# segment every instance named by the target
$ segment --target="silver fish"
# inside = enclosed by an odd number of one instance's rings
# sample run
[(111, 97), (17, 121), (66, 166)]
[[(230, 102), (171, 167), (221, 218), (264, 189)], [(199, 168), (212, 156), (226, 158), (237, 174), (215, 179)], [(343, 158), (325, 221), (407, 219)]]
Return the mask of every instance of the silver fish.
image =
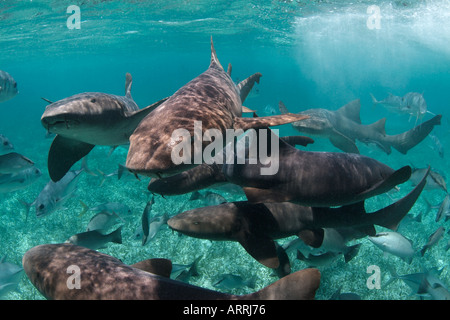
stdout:
[(11, 152), (0, 156), (0, 174), (9, 174), (16, 173), (33, 166), (35, 163), (28, 158), (18, 153), (14, 152)]
[(450, 217), (450, 195), (448, 194), (447, 194), (439, 207), (439, 209), (437, 213), (435, 221), (437, 222), (443, 218), (444, 216), (446, 222)]
[(65, 243), (71, 243), (75, 245), (82, 246), (94, 250), (104, 247), (107, 243), (111, 242), (121, 244), (122, 242), (122, 237), (121, 233), (122, 226), (112, 232), (108, 234), (103, 234), (97, 230), (95, 230), (79, 233), (72, 236)]
[(440, 226), (434, 233), (430, 235), (428, 240), (426, 244), (423, 247), (420, 252), (423, 257), (426, 251), (427, 250), (439, 242), (439, 241), (443, 236), (445, 232), (445, 231), (444, 227)]
[(228, 202), (227, 201), (223, 196), (217, 193), (209, 191), (202, 192), (196, 191), (194, 191), (191, 196), (189, 200), (201, 200), (205, 206), (209, 206), (218, 205), (224, 203)]
[(372, 100), (374, 105), (380, 104), (388, 110), (389, 112), (401, 114), (405, 114), (416, 117), (417, 120), (423, 118), (426, 113), (432, 113), (427, 110), (427, 105), (425, 100), (422, 94), (415, 92), (410, 92), (401, 97), (390, 94), (387, 98), (381, 101), (377, 101), (375, 97), (371, 93)]
[(375, 245), (383, 251), (394, 255), (399, 257), (410, 264), (416, 251), (413, 249), (412, 242), (399, 233), (395, 232), (381, 232), (373, 236), (369, 236), (368, 239)]
[(247, 280), (243, 279), (241, 276), (232, 274), (223, 274), (218, 281), (213, 284), (214, 287), (219, 289), (228, 291), (230, 290), (237, 289), (245, 287), (248, 287), (253, 289), (255, 286), (255, 280), (254, 278)]
[(99, 230), (107, 230), (115, 224), (116, 224), (117, 220), (121, 220), (124, 221), (119, 215), (114, 212), (102, 211), (93, 216), (89, 222), (86, 231)]
[(41, 177), (42, 173), (39, 169), (33, 166), (17, 173), (11, 174), (0, 174), (0, 193), (6, 193), (16, 191), (25, 188), (33, 183), (40, 177)]
[(141, 220), (143, 236), (142, 239), (142, 245), (145, 245), (147, 241), (149, 236), (150, 224), (150, 214), (152, 207), (154, 203), (154, 198), (153, 196), (151, 200), (147, 202), (146, 206), (144, 209)]
[(35, 206), (36, 210), (36, 215), (38, 219), (45, 216), (62, 207), (65, 202), (72, 196), (76, 189), (78, 179), (82, 170), (75, 171), (69, 171), (61, 180), (56, 183), (50, 180), (43, 189), (33, 203), (29, 204), (23, 201), (22, 202), (27, 208), (27, 215), (28, 217), (28, 212), (31, 206)]
[(394, 280), (399, 279), (403, 280), (412, 290), (412, 294), (416, 294), (420, 296), (427, 295), (431, 296), (435, 300), (450, 300), (450, 292), (446, 286), (438, 277), (440, 273), (437, 270), (433, 269), (422, 273), (418, 273), (403, 275), (397, 275), (395, 270), (391, 270), (392, 276), (391, 280), (386, 284), (386, 286)]
[(3, 154), (11, 152), (14, 148), (13, 144), (10, 141), (7, 137), (1, 134), (0, 135), (0, 154)]
[(89, 211), (98, 212), (107, 211), (105, 212), (113, 213), (113, 212), (121, 216), (129, 215), (132, 212), (129, 206), (119, 202), (107, 202), (91, 207), (87, 206), (84, 202), (80, 201), (81, 206), (82, 205), (83, 209), (81, 213), (79, 215), (81, 216), (87, 212)]
[(15, 81), (11, 75), (4, 71), (0, 70), (0, 102), (4, 102), (13, 98), (18, 92), (17, 86), (17, 82)]
[(23, 268), (12, 263), (6, 262), (6, 258), (4, 255), (0, 260), (0, 297), (15, 289), (21, 279), (23, 273)]

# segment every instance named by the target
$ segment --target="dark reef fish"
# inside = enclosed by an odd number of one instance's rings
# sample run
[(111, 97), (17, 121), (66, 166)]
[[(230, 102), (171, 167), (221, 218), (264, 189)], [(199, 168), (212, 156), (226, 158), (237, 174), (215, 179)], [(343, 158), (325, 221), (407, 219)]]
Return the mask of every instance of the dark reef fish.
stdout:
[(306, 244), (315, 247), (321, 247), (324, 237), (324, 232), (322, 228), (329, 228), (352, 227), (367, 230), (369, 235), (375, 235), (374, 225), (378, 225), (395, 230), (402, 219), (413, 206), (424, 187), (426, 176), (424, 176), (420, 184), (415, 187), (409, 194), (391, 205), (372, 213), (366, 213), (363, 202), (353, 205), (336, 208), (308, 207), (287, 202), (281, 203), (265, 203), (231, 202), (215, 206), (198, 208), (181, 213), (169, 219), (168, 226), (174, 230), (193, 237), (213, 240), (238, 241), (248, 253), (258, 261), (269, 268), (276, 268), (280, 265), (274, 240), (295, 235), (299, 236)]
[[(440, 125), (441, 121), (442, 115), (437, 115), (430, 119), (403, 133), (394, 135), (386, 135), (385, 126), (386, 117), (370, 125), (362, 125), (360, 118), (360, 101), (358, 98), (335, 111), (320, 108), (303, 111), (298, 114), (308, 115), (310, 117), (303, 121), (295, 122), (292, 124), (295, 129), (301, 132), (318, 136), (328, 138), (333, 145), (344, 152), (360, 153), (354, 141), (358, 140), (366, 144), (373, 143), (389, 155), (392, 147), (404, 154), (414, 147), (426, 138), (433, 129), (435, 125)], [(279, 105), (281, 113), (288, 113), (289, 111), (281, 101)]]
[[(320, 284), (320, 272), (316, 269), (304, 269), (291, 274), (254, 293), (239, 296), (222, 293), (177, 281), (148, 271), (159, 273), (163, 271), (155, 271), (150, 263), (138, 263), (133, 266), (127, 265), (111, 256), (86, 248), (69, 244), (47, 244), (34, 247), (27, 251), (23, 257), (22, 262), (26, 274), (33, 285), (48, 299), (60, 300), (64, 299), (71, 300), (133, 300), (166, 300), (221, 299), (225, 300), (266, 299), (313, 299)], [(71, 266), (77, 266), (81, 276), (71, 282), (70, 276), (67, 272)], [(68, 285), (75, 286), (78, 280), (79, 289), (70, 289)], [(170, 274), (170, 270), (165, 270), (164, 275)], [(137, 268), (144, 266), (145, 271)], [(172, 265), (166, 263), (167, 268)]]
[[(221, 135), (223, 141), (228, 129), (241, 130), (264, 128), (302, 120), (306, 116), (290, 114), (256, 118), (242, 117), (242, 104), (255, 82), (259, 81), (261, 74), (257, 73), (236, 85), (227, 72), (225, 72), (218, 59), (211, 39), (211, 58), (209, 68), (175, 92), (172, 96), (153, 112), (146, 116), (140, 123), (130, 138), (130, 146), (125, 166), (132, 172), (153, 177), (169, 176), (181, 172), (204, 161), (203, 156), (204, 149), (212, 143), (203, 137), (206, 131), (214, 130), (214, 135)], [(190, 156), (183, 154), (187, 161), (176, 164), (172, 157), (173, 152), (179, 152), (179, 146), (187, 144), (190, 149), (194, 149)], [(175, 134), (176, 130), (181, 130), (189, 136), (188, 141)], [(201, 124), (201, 133), (194, 129), (196, 122)], [(198, 163), (194, 160), (201, 159)]]
[(162, 103), (164, 99), (142, 109), (138, 107), (132, 98), (131, 94), (132, 76), (126, 73), (125, 96), (120, 96), (98, 92), (89, 92), (77, 94), (50, 104), (46, 108), (41, 118), (42, 125), (50, 132), (57, 134), (53, 141), (48, 154), (48, 167), (50, 178), (54, 181), (60, 180), (73, 164), (88, 154), (95, 145), (117, 146), (127, 144), (131, 135), (140, 121)]

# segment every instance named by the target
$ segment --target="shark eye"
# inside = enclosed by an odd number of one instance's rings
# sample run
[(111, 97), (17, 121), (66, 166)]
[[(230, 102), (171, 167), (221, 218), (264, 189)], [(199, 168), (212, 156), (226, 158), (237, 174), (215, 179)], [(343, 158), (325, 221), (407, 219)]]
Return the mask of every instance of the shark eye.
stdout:
[(96, 103), (96, 99), (94, 98), (92, 98), (91, 101), (92, 103)]
[(41, 204), (37, 207), (41, 210), (44, 209), (45, 205), (44, 207), (44, 204)]
[(5, 141), (4, 140), (3, 145), (7, 146), (9, 144), (7, 143), (9, 142)]
[(199, 225), (201, 223), (197, 221), (196, 221), (192, 223), (195, 225)]

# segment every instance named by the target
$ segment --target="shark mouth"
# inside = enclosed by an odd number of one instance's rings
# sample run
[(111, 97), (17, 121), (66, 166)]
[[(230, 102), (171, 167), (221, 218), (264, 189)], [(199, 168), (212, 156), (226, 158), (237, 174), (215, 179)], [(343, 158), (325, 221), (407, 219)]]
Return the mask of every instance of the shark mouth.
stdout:
[(49, 132), (50, 132), (55, 128), (64, 128), (64, 127), (68, 130), (72, 126), (80, 123), (76, 120), (69, 120), (64, 116), (65, 117), (53, 118), (45, 118), (41, 121), (43, 125), (47, 130)]

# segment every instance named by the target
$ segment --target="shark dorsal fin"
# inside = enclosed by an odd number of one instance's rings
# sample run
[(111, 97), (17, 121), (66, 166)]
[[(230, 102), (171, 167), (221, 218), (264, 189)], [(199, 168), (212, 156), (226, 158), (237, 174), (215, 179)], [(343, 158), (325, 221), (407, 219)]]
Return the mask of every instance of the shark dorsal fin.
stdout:
[(376, 131), (380, 133), (385, 136), (386, 135), (385, 126), (386, 118), (383, 118), (374, 123), (369, 125), (368, 126), (372, 128)]
[(131, 95), (132, 77), (130, 73), (126, 73), (125, 93), (125, 96), (130, 99), (132, 99)]
[(282, 115), (283, 114), (289, 113), (289, 111), (285, 105), (281, 100), (279, 103), (279, 109)]
[(211, 59), (209, 68), (215, 67), (213, 68), (219, 68), (223, 69), (223, 68), (217, 57), (217, 55), (214, 47), (212, 35), (211, 38)]
[(338, 113), (343, 116), (356, 122), (361, 125), (360, 114), (360, 108), (361, 104), (360, 103), (360, 99), (356, 99), (348, 103), (336, 111), (336, 113)]

